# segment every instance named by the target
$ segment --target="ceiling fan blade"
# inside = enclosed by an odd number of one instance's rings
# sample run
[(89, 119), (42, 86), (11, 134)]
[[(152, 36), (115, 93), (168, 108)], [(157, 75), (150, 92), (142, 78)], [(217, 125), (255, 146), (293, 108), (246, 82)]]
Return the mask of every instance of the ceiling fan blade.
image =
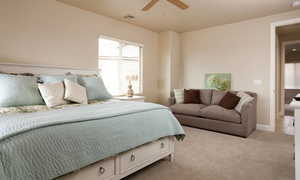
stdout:
[(141, 10), (146, 11), (153, 7), (159, 0), (151, 0), (151, 2), (150, 2)]
[(181, 1), (179, 0), (166, 0), (178, 7), (182, 9), (187, 9), (189, 6)]

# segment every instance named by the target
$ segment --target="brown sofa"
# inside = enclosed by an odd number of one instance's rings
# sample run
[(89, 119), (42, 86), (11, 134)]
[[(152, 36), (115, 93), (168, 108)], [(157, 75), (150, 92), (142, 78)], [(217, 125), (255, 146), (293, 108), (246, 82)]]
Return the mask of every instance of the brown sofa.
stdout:
[[(215, 131), (243, 137), (247, 137), (256, 129), (257, 93), (245, 92), (255, 98), (252, 101), (244, 105), (242, 109), (241, 113), (234, 110), (229, 110), (222, 107), (218, 105), (220, 101), (226, 93), (226, 91), (219, 91), (215, 90), (202, 89), (200, 92), (200, 97), (202, 104), (176, 104), (176, 100), (173, 94), (171, 95), (170, 102), (170, 108), (179, 121), (183, 125)], [(236, 91), (230, 91), (233, 93), (237, 93)]]

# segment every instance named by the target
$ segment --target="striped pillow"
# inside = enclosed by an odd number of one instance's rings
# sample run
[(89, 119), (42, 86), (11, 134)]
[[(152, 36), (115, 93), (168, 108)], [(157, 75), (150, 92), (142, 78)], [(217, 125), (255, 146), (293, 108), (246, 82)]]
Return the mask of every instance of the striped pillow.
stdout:
[(176, 102), (176, 104), (180, 104), (184, 103), (184, 89), (174, 89), (174, 94)]
[(238, 104), (236, 105), (235, 110), (241, 113), (242, 109), (243, 106), (253, 100), (254, 98), (248, 94), (244, 92), (241, 91), (237, 93), (237, 96), (241, 98)]

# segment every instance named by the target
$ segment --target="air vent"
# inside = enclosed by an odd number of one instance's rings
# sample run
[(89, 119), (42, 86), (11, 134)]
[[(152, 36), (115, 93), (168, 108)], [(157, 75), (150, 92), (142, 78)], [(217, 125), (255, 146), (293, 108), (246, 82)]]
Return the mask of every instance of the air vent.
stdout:
[(135, 16), (128, 14), (129, 15), (125, 15), (123, 18), (127, 20), (131, 20), (135, 19)]

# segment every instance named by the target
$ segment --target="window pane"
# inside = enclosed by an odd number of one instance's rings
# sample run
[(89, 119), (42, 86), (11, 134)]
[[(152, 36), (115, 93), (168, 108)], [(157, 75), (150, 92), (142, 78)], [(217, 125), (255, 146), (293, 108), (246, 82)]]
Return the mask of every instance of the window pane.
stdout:
[(125, 44), (121, 41), (106, 39), (99, 39), (99, 57), (100, 55), (99, 64), (99, 68), (104, 82), (109, 92), (113, 95), (123, 95), (127, 94), (129, 82), (127, 76), (134, 77), (131, 83), (133, 87), (134, 93), (140, 93), (141, 86), (140, 75), (140, 55), (141, 47), (133, 45)]
[(129, 45), (125, 45), (122, 49), (122, 56), (127, 57), (139, 57), (140, 55), (140, 48), (137, 46)]
[(116, 41), (105, 39), (99, 39), (99, 56), (120, 56), (120, 43)]
[(137, 76), (138, 78), (137, 80), (131, 81), (133, 88), (134, 93), (140, 93), (139, 80), (140, 79), (139, 74), (139, 63), (135, 61), (120, 61), (120, 90), (121, 94), (126, 94), (127, 92), (129, 83), (127, 79), (126, 80), (126, 76)]
[(111, 94), (114, 95), (119, 95), (119, 68), (118, 61), (104, 60), (100, 60), (99, 62), (99, 66), (102, 78), (106, 87)]

